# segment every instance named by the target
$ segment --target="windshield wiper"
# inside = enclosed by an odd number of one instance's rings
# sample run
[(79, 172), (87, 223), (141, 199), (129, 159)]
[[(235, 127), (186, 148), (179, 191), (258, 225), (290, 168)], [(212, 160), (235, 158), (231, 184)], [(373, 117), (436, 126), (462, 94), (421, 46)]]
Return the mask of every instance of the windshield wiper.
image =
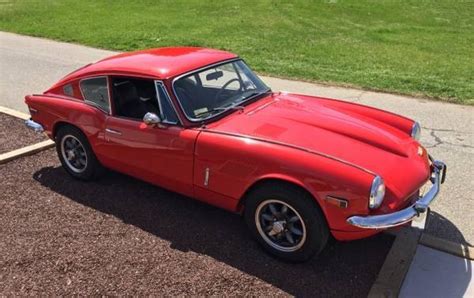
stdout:
[(211, 114), (214, 112), (224, 111), (231, 110), (239, 110), (243, 111), (244, 109), (244, 107), (243, 106), (233, 105), (232, 106), (224, 107), (218, 107), (208, 110), (199, 113), (195, 116), (199, 116), (205, 114)]
[(256, 97), (259, 96), (266, 94), (271, 92), (271, 89), (267, 89), (266, 91), (258, 92), (253, 92), (251, 93), (247, 96), (238, 102), (243, 102)]
[(218, 111), (235, 110), (239, 110), (243, 111), (245, 108), (242, 106), (237, 105), (233, 105), (229, 107), (217, 107), (212, 109), (211, 111)]
[(270, 90), (272, 89), (267, 89), (266, 91), (260, 92), (253, 92), (246, 97), (230, 105), (221, 107), (212, 108), (212, 109), (201, 112), (195, 116), (199, 116), (205, 114), (212, 114), (213, 112), (217, 112), (221, 111), (224, 112), (228, 110), (235, 110), (244, 111), (245, 107), (240, 105), (241, 103), (246, 101), (252, 98), (257, 96), (266, 94), (272, 91)]

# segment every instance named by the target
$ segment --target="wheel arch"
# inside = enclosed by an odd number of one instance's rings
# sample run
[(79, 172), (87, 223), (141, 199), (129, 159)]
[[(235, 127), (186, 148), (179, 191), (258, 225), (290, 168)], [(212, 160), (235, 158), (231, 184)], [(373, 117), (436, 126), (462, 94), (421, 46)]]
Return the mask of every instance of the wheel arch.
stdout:
[(308, 188), (304, 183), (299, 180), (289, 176), (283, 175), (268, 175), (259, 178), (255, 181), (248, 187), (240, 198), (237, 206), (237, 210), (241, 215), (245, 207), (246, 200), (249, 194), (253, 191), (258, 188), (267, 186), (269, 187), (273, 184), (283, 184), (300, 189), (309, 195), (312, 199), (311, 201), (321, 210), (325, 217), (327, 222), (326, 214), (323, 207), (318, 199)]
[(62, 120), (58, 120), (60, 121), (55, 122), (52, 129), (52, 135), (53, 139), (55, 139), (58, 132), (61, 128), (67, 126), (71, 126), (76, 128), (82, 131), (79, 127), (69, 122)]

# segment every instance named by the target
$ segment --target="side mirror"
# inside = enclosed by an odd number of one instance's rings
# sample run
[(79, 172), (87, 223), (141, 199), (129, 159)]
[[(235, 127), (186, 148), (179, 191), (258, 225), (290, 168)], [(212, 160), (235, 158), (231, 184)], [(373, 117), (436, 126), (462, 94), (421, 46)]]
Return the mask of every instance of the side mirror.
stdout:
[(156, 125), (160, 126), (161, 120), (159, 116), (153, 113), (149, 112), (148, 112), (144, 115), (143, 120), (143, 121), (146, 125), (150, 126), (154, 126)]

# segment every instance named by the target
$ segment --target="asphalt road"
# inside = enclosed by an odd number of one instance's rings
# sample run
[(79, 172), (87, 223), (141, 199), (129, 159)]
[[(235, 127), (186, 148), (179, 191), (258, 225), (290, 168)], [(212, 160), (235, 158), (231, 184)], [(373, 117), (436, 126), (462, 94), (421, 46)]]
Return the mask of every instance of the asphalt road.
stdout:
[[(448, 177), (437, 200), (432, 206), (432, 214), (426, 231), (436, 236), (465, 244), (474, 245), (474, 224), (472, 213), (474, 206), (474, 182), (472, 178), (474, 173), (474, 107), (449, 104), (422, 99), (344, 88), (326, 86), (294, 81), (263, 77), (266, 82), (274, 89), (341, 99), (381, 108), (416, 119), (422, 124), (423, 129), (421, 142), (435, 158), (445, 161), (448, 166)], [(26, 108), (22, 101), (25, 94), (40, 93), (64, 75), (81, 66), (112, 54), (113, 52), (64, 43), (0, 32), (0, 105), (26, 112)]]

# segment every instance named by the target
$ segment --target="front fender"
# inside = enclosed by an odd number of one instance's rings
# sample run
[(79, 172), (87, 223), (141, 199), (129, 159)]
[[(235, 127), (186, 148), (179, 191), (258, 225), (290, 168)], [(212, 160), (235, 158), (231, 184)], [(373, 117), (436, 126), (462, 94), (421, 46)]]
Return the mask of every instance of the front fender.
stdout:
[[(195, 188), (222, 196), (222, 200), (216, 200), (213, 204), (238, 212), (239, 201), (250, 187), (263, 179), (279, 179), (293, 183), (306, 189), (313, 197), (321, 207), (331, 229), (355, 229), (346, 224), (346, 218), (353, 214), (368, 214), (367, 199), (373, 175), (351, 165), (303, 150), (253, 139), (214, 132), (203, 131), (198, 137), (195, 151), (194, 182)], [(349, 202), (348, 208), (343, 209), (327, 203), (325, 199), (329, 195), (344, 198)], [(225, 199), (232, 200), (230, 204)]]

